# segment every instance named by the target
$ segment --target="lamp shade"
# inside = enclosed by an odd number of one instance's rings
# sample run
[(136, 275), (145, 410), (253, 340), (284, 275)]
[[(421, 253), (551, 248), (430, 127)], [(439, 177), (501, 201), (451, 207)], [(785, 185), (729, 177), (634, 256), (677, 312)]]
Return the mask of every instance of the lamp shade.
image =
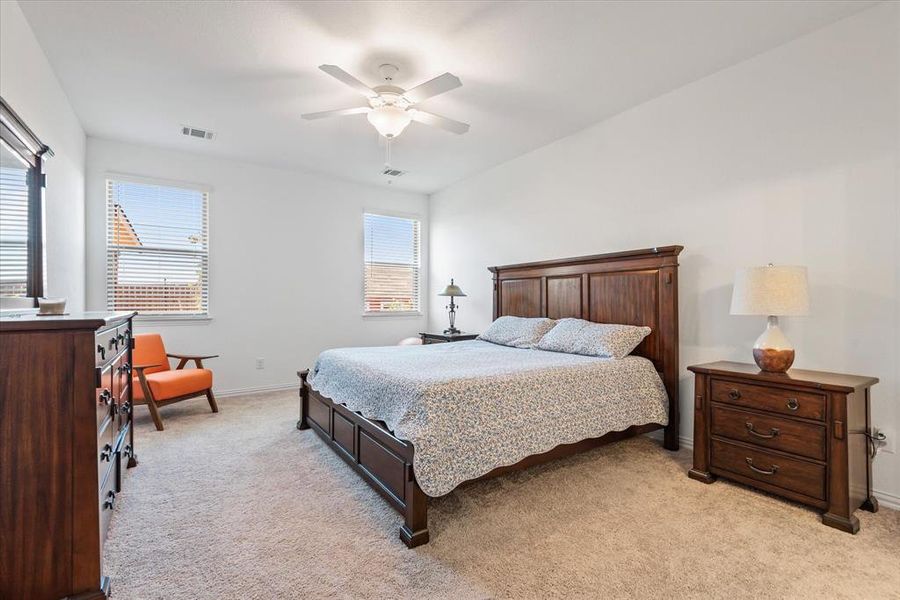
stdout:
[(439, 296), (454, 297), (466, 297), (466, 295), (459, 286), (455, 285), (452, 278), (450, 284), (445, 287), (443, 291), (438, 294)]
[(730, 314), (741, 315), (803, 316), (809, 314), (809, 295), (806, 266), (770, 266), (739, 269), (735, 275)]
[(402, 109), (393, 105), (386, 105), (374, 109), (368, 112), (367, 119), (378, 131), (383, 137), (392, 138), (398, 136), (411, 123), (411, 115)]

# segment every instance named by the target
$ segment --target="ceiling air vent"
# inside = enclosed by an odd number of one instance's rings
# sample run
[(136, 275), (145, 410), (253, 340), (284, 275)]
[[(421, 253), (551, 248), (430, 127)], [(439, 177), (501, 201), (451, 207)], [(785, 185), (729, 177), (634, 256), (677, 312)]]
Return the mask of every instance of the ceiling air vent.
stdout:
[(197, 128), (189, 126), (182, 126), (182, 134), (191, 137), (210, 140), (214, 138), (214, 133), (210, 131)]
[(406, 172), (388, 167), (383, 169), (382, 174), (391, 177), (397, 177), (402, 176)]

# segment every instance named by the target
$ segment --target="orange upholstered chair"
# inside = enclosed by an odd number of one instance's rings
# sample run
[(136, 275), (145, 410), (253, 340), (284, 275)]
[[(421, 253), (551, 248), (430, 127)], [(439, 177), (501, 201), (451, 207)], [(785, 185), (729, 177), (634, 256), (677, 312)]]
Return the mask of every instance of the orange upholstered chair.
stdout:
[[(134, 371), (138, 374), (133, 378), (132, 395), (134, 404), (147, 404), (157, 430), (164, 429), (159, 413), (159, 407), (184, 400), (205, 395), (213, 412), (219, 412), (212, 390), (212, 371), (203, 368), (202, 360), (216, 357), (218, 355), (202, 356), (167, 354), (162, 338), (159, 334), (139, 334), (134, 336), (135, 345), (133, 353)], [(169, 358), (179, 359), (179, 364), (173, 371), (170, 367)], [(185, 365), (192, 359), (195, 363), (196, 369), (184, 369)]]

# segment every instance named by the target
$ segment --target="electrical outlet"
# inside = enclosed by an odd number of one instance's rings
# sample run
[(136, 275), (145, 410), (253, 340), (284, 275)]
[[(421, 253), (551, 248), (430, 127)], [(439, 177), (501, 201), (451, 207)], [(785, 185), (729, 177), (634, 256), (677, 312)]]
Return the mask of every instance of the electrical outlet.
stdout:
[(259, 358), (256, 358), (256, 369), (264, 369), (265, 367), (265, 359), (261, 357), (257, 357)]
[(873, 430), (873, 435), (877, 438), (883, 435), (885, 439), (881, 440), (876, 440), (876, 444), (880, 452), (895, 454), (896, 452), (896, 437), (893, 431), (887, 429), (883, 429), (875, 427)]

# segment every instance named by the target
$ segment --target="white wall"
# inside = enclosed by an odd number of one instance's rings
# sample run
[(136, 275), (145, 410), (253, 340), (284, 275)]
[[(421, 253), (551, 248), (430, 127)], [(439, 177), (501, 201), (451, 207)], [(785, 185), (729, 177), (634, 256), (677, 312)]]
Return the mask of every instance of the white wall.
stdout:
[(84, 308), (85, 294), (84, 170), (85, 166), (85, 134), (69, 102), (22, 12), (17, 2), (2, 1), (0, 5), (0, 95), (56, 155), (45, 161), (47, 187), (45, 196), (46, 296), (66, 296), (69, 310), (79, 311)]
[[(147, 324), (137, 330), (162, 332), (170, 352), (221, 354), (221, 358), (208, 362), (215, 374), (215, 387), (220, 393), (252, 388), (298, 384), (296, 371), (310, 366), (319, 352), (330, 347), (392, 344), (423, 329), (427, 317), (362, 317), (363, 239), (362, 221), (364, 209), (381, 209), (421, 215), (423, 223), (423, 264), (427, 264), (427, 197), (348, 182), (321, 175), (263, 167), (192, 154), (89, 138), (87, 157), (88, 306), (96, 310), (105, 308), (105, 177), (110, 172), (210, 185), (210, 313), (213, 320), (202, 324)], [(255, 369), (255, 357), (265, 358), (265, 370)]]
[[(784, 328), (797, 347), (796, 367), (875, 375), (882, 380), (873, 390), (874, 424), (900, 437), (900, 269), (898, 177), (900, 5), (888, 2), (637, 107), (583, 131), (456, 184), (434, 195), (431, 204), (431, 283), (435, 289), (453, 275), (469, 296), (460, 302), (460, 328), (477, 332), (491, 321), (490, 265), (673, 244), (685, 245), (680, 264), (680, 302), (682, 434), (690, 439), (692, 382), (684, 367), (693, 363), (723, 359), (750, 361), (750, 347), (764, 326), (764, 318), (728, 316), (734, 268), (774, 262), (809, 266), (813, 313), (807, 318), (784, 319)], [(881, 454), (875, 462), (875, 486), (884, 500), (900, 503), (900, 454)], [(444, 323), (443, 305), (434, 301), (429, 312), (432, 326)]]

